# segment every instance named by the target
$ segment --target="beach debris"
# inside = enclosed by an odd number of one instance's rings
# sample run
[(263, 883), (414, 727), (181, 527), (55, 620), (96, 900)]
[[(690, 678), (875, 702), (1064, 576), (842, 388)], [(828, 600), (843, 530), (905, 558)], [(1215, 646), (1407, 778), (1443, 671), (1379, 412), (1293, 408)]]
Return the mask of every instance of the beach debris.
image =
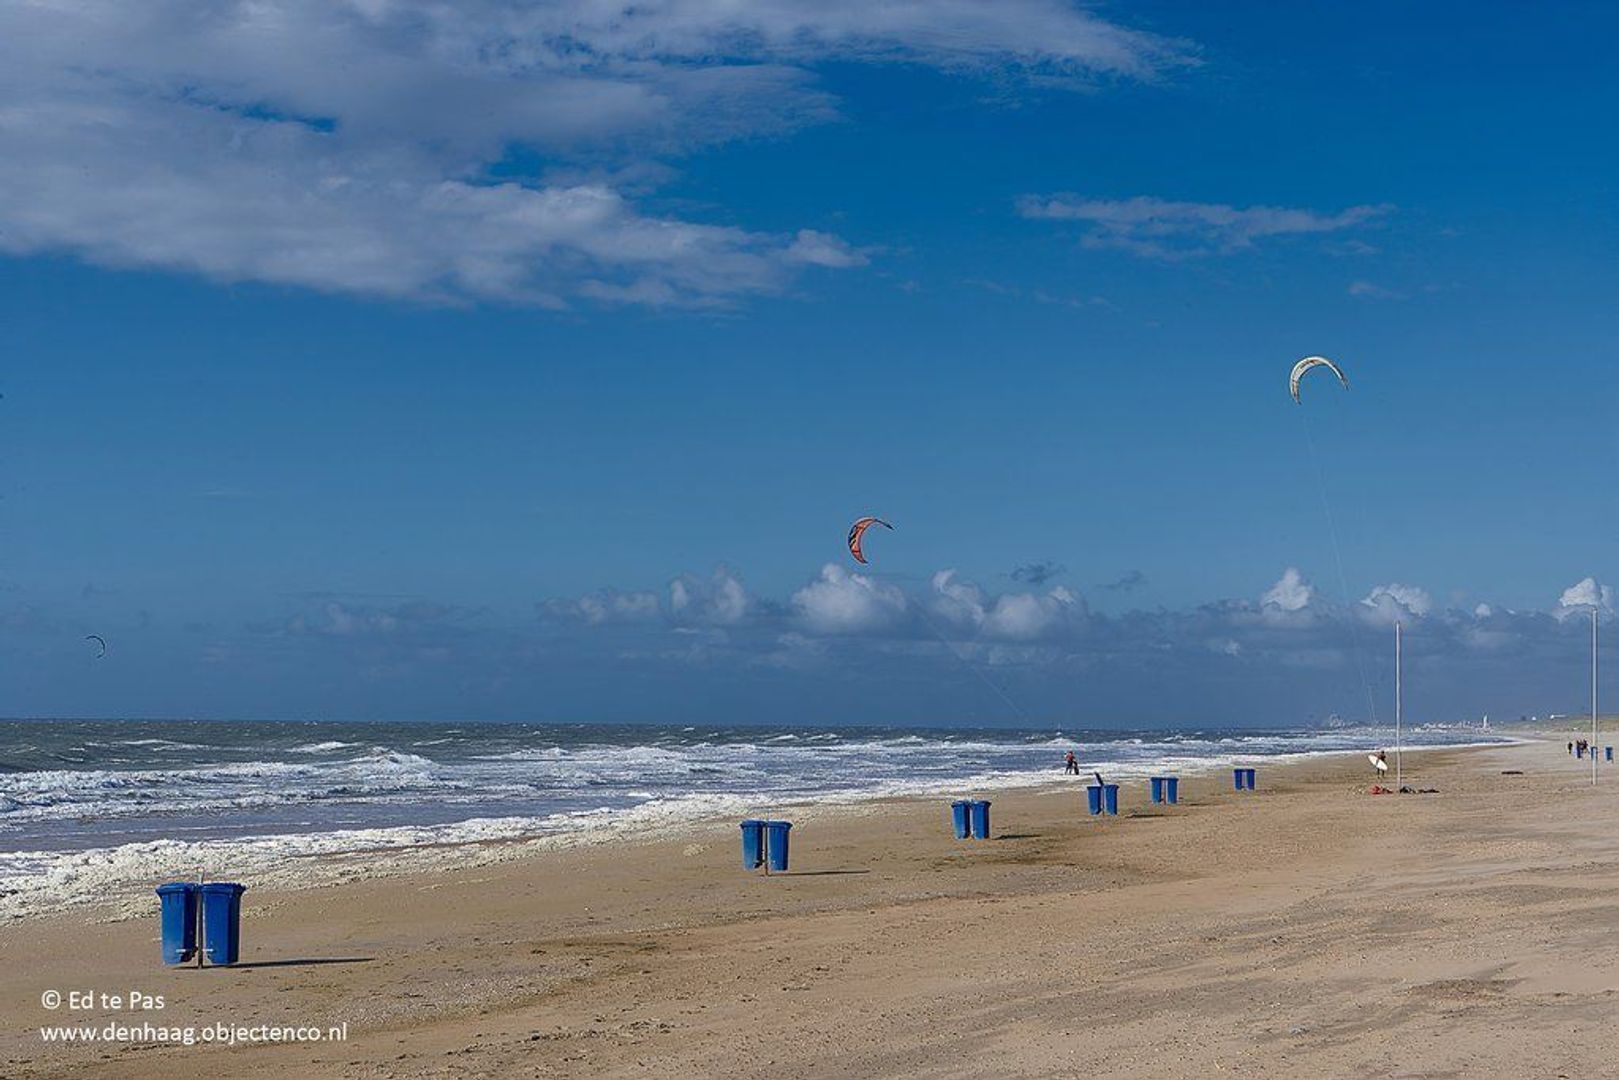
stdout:
[(1309, 356), (1297, 361), (1291, 372), (1289, 382), (1290, 393), (1295, 402), (1302, 404), (1300, 394), (1300, 381), (1307, 372), (1318, 367), (1325, 367), (1335, 375), (1347, 391), (1349, 383), (1344, 373), (1333, 361), (1321, 356)]
[(848, 546), (851, 553), (857, 562), (865, 565), (868, 561), (862, 552), (862, 539), (866, 531), (873, 525), (880, 525), (893, 532), (893, 526), (882, 519), (872, 516), (866, 516), (857, 520), (850, 529), (848, 536)]
[(107, 645), (104, 639), (95, 634), (90, 634), (85, 636), (84, 640), (88, 642), (93, 642), (98, 646), (98, 650), (96, 654), (97, 659), (105, 656), (107, 649)]

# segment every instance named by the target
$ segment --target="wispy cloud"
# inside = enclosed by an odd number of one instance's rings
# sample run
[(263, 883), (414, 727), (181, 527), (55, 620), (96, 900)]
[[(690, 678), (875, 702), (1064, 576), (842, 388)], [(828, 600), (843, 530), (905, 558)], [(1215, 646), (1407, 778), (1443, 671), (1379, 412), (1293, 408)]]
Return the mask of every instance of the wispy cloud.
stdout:
[(1346, 292), (1351, 296), (1362, 299), (1379, 300), (1396, 300), (1405, 299), (1405, 294), (1369, 281), (1357, 280), (1348, 285)]
[(1126, 593), (1132, 592), (1145, 586), (1148, 582), (1147, 576), (1139, 569), (1132, 569), (1113, 582), (1100, 586), (1103, 590), (1111, 592)]
[(1308, 209), (1261, 206), (1241, 208), (1224, 204), (1173, 201), (1144, 196), (1121, 200), (1096, 199), (1074, 194), (1026, 195), (1017, 201), (1018, 212), (1027, 219), (1078, 223), (1085, 228), (1080, 242), (1088, 247), (1122, 250), (1139, 256), (1168, 259), (1233, 253), (1251, 248), (1259, 241), (1271, 238), (1339, 232), (1363, 225), (1391, 211), (1387, 205), (1362, 205), (1331, 213)]
[(1042, 560), (1015, 567), (1010, 574), (1011, 579), (1038, 587), (1066, 572), (1065, 567), (1051, 560)]
[[(1186, 59), (1182, 45), (1115, 25), (1060, 0), (900, 3), (680, 0), (634, 6), (579, 0), (443, 4), (420, 0), (261, 0), (257, 3), (84, 0), (78, 3), (0, 5), (0, 253), (70, 253), (100, 264), (411, 300), (566, 306), (583, 300), (650, 305), (713, 305), (786, 289), (805, 270), (858, 267), (868, 255), (848, 240), (811, 228), (769, 232), (649, 210), (639, 200), (665, 176), (657, 160), (727, 140), (787, 130), (835, 117), (838, 103), (817, 85), (812, 67), (827, 61), (921, 64), (966, 75), (1011, 74), (1044, 80), (1146, 79)], [(516, 165), (537, 158), (549, 166), (536, 176)]]

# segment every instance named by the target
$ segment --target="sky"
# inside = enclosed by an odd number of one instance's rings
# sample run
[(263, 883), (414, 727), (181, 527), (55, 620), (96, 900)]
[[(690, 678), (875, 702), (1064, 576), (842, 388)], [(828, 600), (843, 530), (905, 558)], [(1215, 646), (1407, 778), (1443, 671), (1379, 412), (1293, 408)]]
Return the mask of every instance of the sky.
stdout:
[[(1392, 624), (1404, 623), (1408, 716), (1417, 722), (1588, 709), (1589, 612), (1611, 620), (1619, 527), (1612, 486), (1618, 151), (1603, 122), (1619, 102), (1606, 53), (1619, 13), (1599, 4), (1075, 4), (1054, 0), (408, 2), (0, 0), (0, 715), (781, 723), (869, 722), (1079, 727), (1386, 721), (1392, 708)], [(1313, 371), (1296, 406), (1285, 385), (1294, 360), (1317, 353), (1341, 363), (1351, 388)], [(865, 513), (893, 522), (852, 562), (844, 534)]]

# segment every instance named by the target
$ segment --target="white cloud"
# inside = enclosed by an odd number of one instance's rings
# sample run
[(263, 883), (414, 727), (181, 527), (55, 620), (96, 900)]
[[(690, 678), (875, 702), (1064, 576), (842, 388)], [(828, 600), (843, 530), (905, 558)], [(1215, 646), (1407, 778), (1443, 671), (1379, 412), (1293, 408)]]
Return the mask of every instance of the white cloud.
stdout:
[(1387, 206), (1360, 205), (1332, 214), (1307, 209), (1261, 206), (1239, 208), (1230, 205), (1173, 201), (1145, 196), (1122, 200), (1094, 199), (1072, 194), (1021, 197), (1017, 204), (1020, 214), (1029, 219), (1079, 222), (1088, 227), (1081, 241), (1087, 247), (1119, 249), (1145, 257), (1170, 258), (1230, 253), (1251, 248), (1259, 240), (1274, 237), (1337, 232), (1361, 225), (1388, 212)]
[(1347, 288), (1348, 295), (1358, 298), (1377, 300), (1393, 300), (1404, 299), (1404, 294), (1380, 285), (1364, 280), (1358, 280), (1351, 283)]
[(1598, 583), (1593, 577), (1587, 577), (1567, 588), (1561, 595), (1555, 615), (1560, 620), (1579, 614), (1587, 614), (1594, 609), (1604, 616), (1613, 614), (1614, 609), (1613, 602), (1614, 596), (1612, 588)]
[(706, 581), (689, 575), (675, 579), (670, 585), (670, 616), (677, 622), (726, 626), (739, 624), (747, 618), (752, 602), (742, 582), (728, 569), (720, 567)]
[(991, 600), (976, 585), (956, 580), (956, 570), (942, 570), (932, 576), (932, 609), (957, 626), (973, 628), (986, 637), (1014, 640), (1031, 640), (1044, 636), (1059, 625), (1066, 616), (1085, 610), (1079, 598), (1064, 588), (1057, 587), (1044, 594), (1020, 593), (1003, 594)]
[[(585, 298), (614, 303), (705, 305), (785, 289), (805, 267), (857, 267), (867, 256), (842, 239), (809, 229), (781, 235), (686, 219), (636, 206), (625, 194), (658, 173), (651, 159), (738, 137), (785, 130), (835, 116), (835, 102), (815, 85), (810, 66), (824, 61), (907, 62), (967, 72), (1018, 70), (1050, 80), (1099, 75), (1145, 78), (1183, 59), (1178, 45), (1112, 25), (1059, 0), (921, 0), (873, 5), (846, 0), (660, 0), (640, 5), (564, 0), (536, 5), (507, 0), (444, 4), (420, 0), (149, 0), (0, 5), (0, 254), (70, 253), (100, 264), (415, 300), (484, 301), (560, 306)], [(546, 161), (548, 180), (522, 162)]]
[(795, 592), (791, 603), (808, 628), (818, 633), (839, 634), (866, 632), (892, 626), (907, 610), (906, 596), (898, 587), (878, 582), (864, 575), (852, 573), (835, 564), (825, 564), (817, 580)]
[(1022, 593), (999, 596), (984, 623), (984, 631), (991, 636), (1013, 640), (1033, 640), (1044, 636), (1058, 626), (1065, 617), (1077, 608), (1077, 598), (1063, 588), (1059, 587), (1044, 595)]
[(937, 613), (954, 623), (977, 627), (983, 624), (986, 614), (983, 592), (974, 584), (956, 581), (954, 568), (936, 572), (930, 580), (933, 593), (932, 606)]
[(1305, 580), (1298, 568), (1288, 567), (1283, 575), (1262, 597), (1262, 606), (1289, 613), (1301, 611), (1310, 603), (1314, 593), (1313, 587)]
[(578, 598), (573, 605), (573, 612), (583, 621), (593, 624), (627, 621), (643, 621), (659, 617), (658, 597), (648, 592), (619, 592), (612, 589)]
[(1426, 591), (1417, 587), (1393, 583), (1377, 586), (1360, 603), (1375, 621), (1392, 623), (1401, 619), (1414, 617), (1418, 618), (1428, 615), (1433, 609), (1432, 599)]

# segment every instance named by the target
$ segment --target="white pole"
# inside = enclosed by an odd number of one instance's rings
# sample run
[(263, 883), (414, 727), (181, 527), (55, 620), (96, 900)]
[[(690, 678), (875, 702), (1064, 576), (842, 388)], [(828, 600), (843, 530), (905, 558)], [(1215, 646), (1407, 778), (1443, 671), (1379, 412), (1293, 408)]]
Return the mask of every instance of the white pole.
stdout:
[(1403, 663), (1402, 646), (1402, 624), (1397, 621), (1396, 626), (1396, 758), (1397, 790), (1403, 788), (1403, 696), (1402, 667)]
[(1598, 777), (1597, 756), (1598, 752), (1598, 609), (1593, 607), (1591, 615), (1592, 619), (1592, 683), (1591, 687), (1592, 701), (1592, 733), (1590, 742), (1591, 748), (1591, 765), (1593, 786), (1597, 785)]

